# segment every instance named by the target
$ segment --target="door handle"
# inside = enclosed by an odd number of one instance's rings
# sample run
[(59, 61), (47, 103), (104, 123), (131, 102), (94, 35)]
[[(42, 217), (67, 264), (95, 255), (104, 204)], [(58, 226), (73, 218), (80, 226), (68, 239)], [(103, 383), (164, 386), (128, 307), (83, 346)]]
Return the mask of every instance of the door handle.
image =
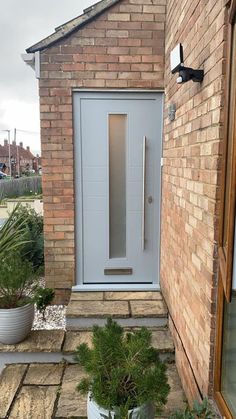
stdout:
[(144, 136), (143, 139), (143, 177), (142, 182), (143, 180), (142, 187), (142, 251), (146, 250), (145, 249), (145, 196), (146, 178), (146, 136)]

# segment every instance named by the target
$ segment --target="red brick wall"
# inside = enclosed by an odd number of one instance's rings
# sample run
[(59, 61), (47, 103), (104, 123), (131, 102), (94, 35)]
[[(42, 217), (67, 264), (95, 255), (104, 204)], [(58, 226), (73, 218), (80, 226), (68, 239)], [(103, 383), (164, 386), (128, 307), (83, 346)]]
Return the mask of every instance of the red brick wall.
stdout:
[(74, 226), (73, 145), (72, 106), (72, 94), (73, 88), (110, 88), (125, 89), (132, 88), (155, 89), (164, 88), (164, 50), (165, 0), (123, 0), (69, 37), (41, 53), (41, 78), (39, 84), (41, 119), (44, 208), (45, 220), (45, 249), (46, 277), (47, 285), (57, 289), (57, 302), (66, 301), (69, 289), (74, 282), (75, 255), (74, 250)]
[[(169, 0), (167, 4), (165, 82), (166, 92), (163, 152), (164, 156), (163, 179), (161, 256), (161, 284), (163, 293), (168, 305), (175, 328), (176, 340), (180, 343), (176, 354), (177, 364), (182, 380), (190, 398), (198, 397), (197, 384), (201, 394), (211, 393), (213, 380), (213, 364), (215, 329), (217, 269), (218, 206), (220, 175), (220, 162), (223, 114), (223, 78), (225, 63), (225, 13), (223, 0), (187, 0), (180, 2)], [(178, 86), (176, 82), (177, 75), (170, 75), (170, 52), (180, 41), (183, 45), (185, 65), (197, 69), (204, 69), (205, 75), (203, 84), (190, 82)], [(167, 115), (168, 108), (171, 103), (176, 104), (176, 121), (170, 122)]]

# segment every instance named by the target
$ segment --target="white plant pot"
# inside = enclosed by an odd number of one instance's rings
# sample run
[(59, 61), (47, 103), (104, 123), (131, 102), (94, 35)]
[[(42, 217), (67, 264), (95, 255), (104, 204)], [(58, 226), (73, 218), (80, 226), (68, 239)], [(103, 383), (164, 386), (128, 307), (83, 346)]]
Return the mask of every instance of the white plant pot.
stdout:
[[(112, 419), (114, 419), (115, 415), (115, 412), (106, 410), (100, 407), (91, 397), (90, 393), (88, 394), (87, 405), (87, 418), (90, 419), (103, 419), (103, 415), (108, 418), (109, 418), (109, 412), (111, 415)], [(132, 411), (132, 419), (154, 419), (154, 411), (153, 407), (149, 404), (146, 404), (134, 409), (129, 411), (129, 415)]]
[(0, 309), (0, 343), (7, 344), (14, 344), (18, 343), (23, 340), (24, 340), (31, 330), (33, 324), (34, 318), (34, 304), (28, 304), (18, 308), (6, 309)]

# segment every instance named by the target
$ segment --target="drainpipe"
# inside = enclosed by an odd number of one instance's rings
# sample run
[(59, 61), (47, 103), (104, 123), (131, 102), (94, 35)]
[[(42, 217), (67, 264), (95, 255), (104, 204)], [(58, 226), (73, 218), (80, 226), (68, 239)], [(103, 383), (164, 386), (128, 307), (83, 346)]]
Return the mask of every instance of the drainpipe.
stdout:
[(28, 65), (35, 71), (35, 75), (38, 80), (40, 77), (40, 51), (37, 51), (34, 53), (21, 54), (21, 56), (24, 62)]

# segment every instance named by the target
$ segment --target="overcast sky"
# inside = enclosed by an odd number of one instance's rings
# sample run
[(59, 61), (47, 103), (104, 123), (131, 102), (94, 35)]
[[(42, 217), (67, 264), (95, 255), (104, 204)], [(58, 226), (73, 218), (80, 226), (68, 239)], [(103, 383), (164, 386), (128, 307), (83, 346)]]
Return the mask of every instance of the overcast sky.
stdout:
[[(26, 48), (34, 44), (53, 32), (55, 27), (81, 14), (83, 9), (96, 2), (96, 0), (41, 0), (37, 2), (30, 0), (8, 0), (2, 3), (0, 17), (0, 55), (1, 59), (0, 64), (0, 130), (9, 129), (11, 130), (11, 142), (13, 139), (13, 130), (17, 127), (17, 142), (23, 141), (25, 146), (30, 145), (32, 152), (40, 152), (39, 119), (38, 84), (35, 78), (34, 71), (24, 63), (21, 57), (21, 53), (24, 53)], [(2, 144), (7, 134), (0, 131), (0, 144)], [(30, 131), (33, 133), (24, 133), (19, 130)]]

